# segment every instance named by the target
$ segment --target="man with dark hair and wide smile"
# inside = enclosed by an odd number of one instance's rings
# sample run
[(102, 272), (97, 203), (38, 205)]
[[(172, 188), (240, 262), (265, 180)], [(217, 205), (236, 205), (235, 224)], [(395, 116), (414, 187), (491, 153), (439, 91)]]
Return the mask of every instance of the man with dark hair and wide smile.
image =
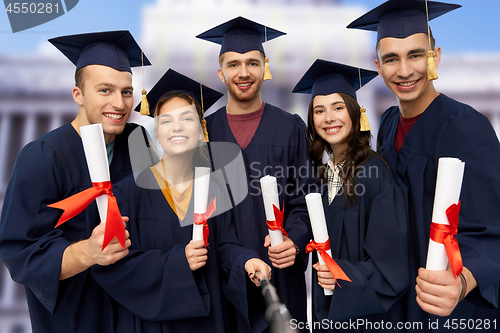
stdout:
[[(500, 176), (497, 171), (500, 164), (500, 143), (488, 119), (469, 106), (448, 97), (436, 91), (432, 81), (438, 78), (436, 70), (440, 63), (442, 50), (436, 45), (427, 21), (460, 7), (459, 5), (430, 1), (412, 0), (389, 0), (352, 22), (348, 27), (377, 31), (377, 57), (375, 64), (386, 85), (396, 96), (399, 105), (389, 108), (382, 116), (377, 140), (379, 150), (387, 160), (405, 196), (410, 228), (410, 276), (412, 285), (404, 299), (404, 315), (407, 322), (421, 322), (425, 331), (445, 331), (456, 328), (453, 324), (474, 321), (473, 328), (496, 330), (493, 321), (498, 315), (498, 282), (500, 278), (500, 261), (498, 256), (490, 254), (500, 252), (500, 231), (498, 199), (500, 195)], [(461, 192), (461, 206), (457, 233), (455, 237), (458, 242), (463, 262), (463, 271), (453, 273), (450, 267), (444, 271), (425, 270), (431, 226), (438, 162), (440, 157), (455, 157), (466, 163)]]

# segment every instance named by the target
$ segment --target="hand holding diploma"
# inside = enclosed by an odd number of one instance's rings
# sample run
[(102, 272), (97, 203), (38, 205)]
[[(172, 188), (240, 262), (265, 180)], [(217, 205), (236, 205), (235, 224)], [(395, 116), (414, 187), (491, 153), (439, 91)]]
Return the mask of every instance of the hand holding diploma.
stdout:
[[(125, 243), (126, 249), (123, 249), (117, 238), (113, 238), (106, 247), (102, 250), (105, 232), (105, 224), (102, 223), (93, 229), (91, 237), (88, 240), (89, 245), (87, 251), (89, 260), (94, 264), (105, 266), (112, 264), (127, 255), (129, 251), (128, 248), (131, 244), (129, 237), (129, 233), (126, 229), (125, 232), (126, 241)], [(128, 221), (128, 217), (122, 217), (124, 224)]]
[(450, 315), (460, 300), (468, 294), (473, 289), (477, 287), (477, 283), (471, 272), (465, 267), (463, 267), (463, 276), (466, 282), (463, 283), (462, 278), (456, 279), (450, 267), (443, 271), (435, 271), (419, 268), (415, 289), (417, 295), (416, 300), (422, 310), (435, 315), (444, 316)]
[(274, 267), (281, 269), (291, 266), (295, 263), (295, 259), (298, 252), (297, 251), (295, 243), (291, 239), (286, 236), (282, 236), (284, 241), (275, 246), (270, 246), (272, 241), (270, 235), (266, 235), (265, 240), (264, 247), (268, 247), (268, 255), (271, 262)]
[(276, 246), (283, 242), (283, 234), (289, 236), (283, 228), (283, 211), (279, 211), (279, 203), (276, 177), (266, 175), (260, 179), (264, 204), (264, 206), (269, 233), (271, 246)]
[(101, 124), (93, 124), (80, 127), (80, 131), (92, 183), (92, 187), (63, 200), (47, 206), (64, 210), (64, 212), (56, 225), (56, 227), (70, 219), (82, 211), (95, 199), (98, 207), (101, 223), (106, 223), (102, 251), (116, 237), (124, 250), (126, 249), (125, 240), (125, 228), (116, 202), (116, 198), (113, 196), (108, 164), (107, 152), (106, 148)]
[(216, 200), (212, 199), (207, 209), (208, 194), (210, 179), (210, 168), (206, 167), (196, 167), (195, 170), (194, 189), (194, 193), (193, 234), (192, 241), (204, 240), (204, 246), (207, 247), (209, 234), (208, 218), (216, 211)]
[[(308, 211), (314, 238), (306, 247), (306, 253), (309, 253), (317, 249), (319, 256), (319, 265), (313, 266), (318, 272), (318, 282), (325, 288), (324, 293), (326, 295), (333, 295), (332, 281), (334, 286), (338, 279), (345, 280), (351, 282), (351, 281), (336, 262), (332, 258), (330, 244), (321, 196), (319, 193), (311, 193), (305, 196)], [(329, 272), (323, 267), (325, 264)]]
[[(101, 223), (93, 229), (91, 236), (87, 239), (69, 245), (63, 253), (59, 280), (64, 280), (82, 272), (94, 265), (106, 266), (112, 264), (126, 256), (129, 252), (128, 248), (132, 245), (129, 236), (129, 232), (125, 229), (125, 250), (116, 237), (102, 251), (105, 231), (105, 224)], [(124, 226), (129, 219), (127, 217), (122, 217)]]
[[(457, 234), (460, 205), (459, 200), (465, 164), (457, 158), (439, 158), (438, 169), (428, 251), (426, 269), (420, 268), (418, 273), (417, 282), (415, 287), (417, 295), (416, 300), (420, 307), (426, 312), (442, 316), (449, 316), (461, 298), (474, 288), (477, 284), (471, 272), (463, 266), (457, 240), (453, 237)], [(457, 278), (463, 272), (463, 277)]]
[(447, 269), (448, 261), (455, 278), (462, 272), (462, 261), (457, 241), (454, 237), (457, 233), (460, 204), (459, 200), (465, 164), (457, 158), (440, 158), (438, 164), (438, 168), (434, 204), (432, 218), (430, 238), (427, 258), (426, 269), (443, 271)]
[(190, 267), (191, 271), (194, 271), (204, 266), (205, 266), (208, 257), (207, 255), (208, 251), (204, 245), (205, 244), (203, 239), (200, 240), (192, 241), (186, 246), (185, 251), (187, 260)]

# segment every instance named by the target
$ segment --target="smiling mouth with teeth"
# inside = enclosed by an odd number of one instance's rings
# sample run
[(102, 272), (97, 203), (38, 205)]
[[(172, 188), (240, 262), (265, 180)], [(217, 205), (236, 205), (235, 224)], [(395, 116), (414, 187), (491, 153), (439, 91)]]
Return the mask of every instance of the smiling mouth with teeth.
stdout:
[(325, 132), (330, 134), (334, 134), (339, 132), (341, 128), (342, 127), (335, 127), (333, 128), (329, 128), (325, 129)]
[(123, 118), (124, 115), (122, 114), (113, 114), (105, 113), (104, 116), (109, 118), (112, 119), (118, 120), (122, 118)]
[(413, 85), (414, 84), (419, 80), (413, 80), (415, 81), (400, 83), (396, 83), (399, 85), (404, 87)]
[(237, 83), (238, 86), (246, 87), (252, 85), (252, 83)]
[(188, 139), (186, 138), (188, 137), (181, 136), (178, 136), (170, 138), (171, 141), (180, 141)]

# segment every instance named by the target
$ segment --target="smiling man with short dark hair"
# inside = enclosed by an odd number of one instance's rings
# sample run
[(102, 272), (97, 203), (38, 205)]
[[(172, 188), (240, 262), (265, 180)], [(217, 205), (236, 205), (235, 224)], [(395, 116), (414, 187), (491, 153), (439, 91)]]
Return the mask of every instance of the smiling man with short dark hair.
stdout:
[[(448, 97), (435, 89), (433, 81), (437, 76), (433, 67), (440, 64), (442, 50), (434, 45), (427, 19), (426, 7), (429, 21), (461, 6), (431, 1), (409, 0), (389, 0), (351, 23), (348, 27), (377, 31), (377, 55), (376, 66), (385, 83), (397, 98), (398, 105), (390, 108), (382, 115), (378, 136), (378, 148), (388, 162), (405, 196), (410, 227), (410, 275), (412, 286), (405, 297), (403, 310), (407, 322), (421, 322), (425, 331), (448, 331), (453, 321), (478, 319), (477, 323), (494, 320), (499, 311), (486, 309), (498, 307), (498, 283), (500, 276), (500, 260), (491, 254), (500, 252), (500, 224), (499, 220), (500, 176), (497, 171), (500, 164), (500, 144), (488, 119), (469, 106)], [(455, 237), (458, 242), (463, 262), (463, 271), (456, 277), (449, 267), (447, 271), (433, 271), (425, 269), (432, 218), (438, 161), (442, 157), (455, 157), (466, 163), (461, 192), (461, 208), (459, 218), (458, 233)]]

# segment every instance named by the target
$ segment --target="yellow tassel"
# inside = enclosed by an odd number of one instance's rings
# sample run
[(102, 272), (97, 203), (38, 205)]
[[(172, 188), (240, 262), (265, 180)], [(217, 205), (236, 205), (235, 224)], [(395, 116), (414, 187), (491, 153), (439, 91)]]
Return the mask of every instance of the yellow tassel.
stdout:
[(438, 76), (436, 68), (435, 59), (434, 61), (435, 54), (433, 50), (429, 50), (428, 53), (428, 60), (427, 77), (429, 81), (433, 80), (438, 79)]
[(146, 95), (146, 91), (144, 88), (142, 91), (142, 96), (140, 112), (141, 115), (150, 115), (149, 108), (149, 104)]
[(367, 131), (371, 130), (369, 123), (368, 118), (366, 114), (366, 109), (363, 107), (361, 107), (360, 110), (361, 114), (360, 115), (360, 131)]
[(269, 67), (269, 60), (267, 56), (265, 58), (265, 62), (264, 77), (263, 81), (267, 80), (271, 80), (272, 78)]
[(206, 120), (203, 118), (201, 121), (202, 128), (204, 133), (205, 141), (205, 142), (209, 142), (208, 131), (207, 132)]

